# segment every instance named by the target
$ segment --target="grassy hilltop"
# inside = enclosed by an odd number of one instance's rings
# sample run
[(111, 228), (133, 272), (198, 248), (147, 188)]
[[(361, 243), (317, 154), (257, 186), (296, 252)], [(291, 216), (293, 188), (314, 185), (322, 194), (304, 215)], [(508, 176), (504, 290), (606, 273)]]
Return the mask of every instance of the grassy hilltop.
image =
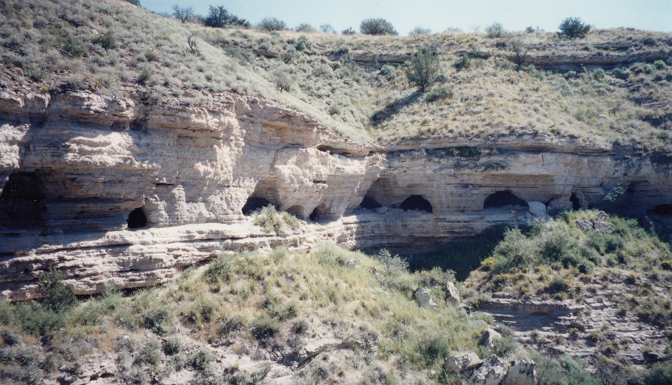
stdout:
[[(562, 39), (555, 32), (477, 33), (448, 32), (401, 37), (397, 36), (343, 35), (332, 33), (280, 31), (269, 32), (242, 28), (213, 28), (158, 15), (124, 1), (7, 0), (2, 3), (2, 88), (49, 92), (83, 89), (131, 97), (147, 105), (176, 98), (186, 104), (208, 104), (208, 94), (227, 91), (265, 96), (309, 114), (325, 124), (355, 139), (386, 143), (423, 138), (461, 137), (492, 141), (502, 136), (529, 134), (542, 141), (561, 139), (607, 146), (624, 146), (640, 153), (672, 149), (670, 133), (672, 126), (670, 34), (623, 29), (590, 31), (585, 38)], [(436, 84), (425, 93), (418, 93), (405, 76), (402, 64), (420, 47), (430, 47), (440, 56), (440, 70)]]

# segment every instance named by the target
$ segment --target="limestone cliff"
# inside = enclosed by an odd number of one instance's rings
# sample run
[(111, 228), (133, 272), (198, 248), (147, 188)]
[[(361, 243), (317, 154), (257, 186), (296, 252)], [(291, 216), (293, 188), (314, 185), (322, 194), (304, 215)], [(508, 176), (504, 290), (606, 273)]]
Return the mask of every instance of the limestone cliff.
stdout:
[[(330, 239), (348, 247), (386, 246), (416, 249), (479, 232), (495, 223), (523, 223), (542, 213), (537, 210), (602, 206), (605, 194), (618, 185), (625, 189), (625, 206), (634, 213), (666, 213), (672, 179), (672, 167), (668, 157), (641, 157), (532, 132), (487, 140), (445, 139), (401, 143), (385, 147), (354, 142), (334, 132), (308, 116), (263, 98), (222, 93), (205, 106), (187, 108), (174, 100), (151, 106), (138, 105), (131, 100), (82, 92), (55, 94), (0, 94), (0, 289), (5, 297), (19, 299), (33, 296), (36, 279), (46, 269), (59, 268), (79, 294), (99, 292), (111, 281), (119, 288), (149, 285), (170, 280), (180, 268), (211, 257), (217, 250), (265, 247), (281, 244), (303, 249), (320, 239)], [(283, 235), (268, 234), (245, 213), (269, 203), (304, 220), (299, 228)]]

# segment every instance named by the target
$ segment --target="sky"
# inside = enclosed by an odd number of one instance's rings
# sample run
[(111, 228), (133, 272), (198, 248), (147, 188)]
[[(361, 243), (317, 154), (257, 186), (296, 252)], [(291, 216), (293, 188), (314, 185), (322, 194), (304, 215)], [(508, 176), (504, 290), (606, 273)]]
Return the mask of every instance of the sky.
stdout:
[(508, 30), (518, 31), (530, 26), (547, 31), (556, 31), (563, 18), (578, 17), (595, 28), (629, 27), (646, 30), (672, 32), (672, 0), (458, 0), (324, 0), (318, 1), (296, 0), (140, 0), (143, 7), (153, 11), (171, 13), (174, 5), (185, 7), (191, 6), (197, 14), (207, 15), (209, 5), (223, 6), (231, 13), (255, 24), (265, 17), (274, 17), (286, 22), (290, 29), (307, 22), (316, 28), (325, 23), (331, 24), (338, 32), (350, 27), (358, 31), (361, 21), (368, 18), (383, 18), (392, 23), (400, 35), (405, 35), (416, 27), (428, 28), (435, 32), (441, 32), (450, 27), (460, 29), (465, 32), (482, 31), (491, 24), (499, 22)]

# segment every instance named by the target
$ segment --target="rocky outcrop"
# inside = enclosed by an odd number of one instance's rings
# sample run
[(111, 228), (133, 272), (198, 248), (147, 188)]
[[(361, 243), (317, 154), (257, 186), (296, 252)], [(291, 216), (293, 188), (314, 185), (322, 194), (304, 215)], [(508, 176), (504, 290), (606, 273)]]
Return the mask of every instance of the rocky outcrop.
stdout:
[[(79, 294), (99, 292), (110, 281), (120, 288), (156, 284), (170, 279), (183, 267), (208, 258), (220, 251), (270, 247), (281, 243), (293, 248), (306, 248), (322, 238), (350, 247), (422, 248), (477, 233), (497, 223), (526, 223), (543, 210), (539, 203), (553, 209), (564, 205), (583, 207), (602, 205), (604, 194), (617, 185), (627, 187), (623, 202), (638, 214), (669, 203), (672, 169), (669, 163), (611, 152), (604, 147), (529, 133), (485, 139), (453, 138), (411, 141), (385, 147), (351, 141), (308, 116), (261, 97), (219, 94), (206, 106), (189, 107), (170, 100), (156, 106), (139, 108), (132, 100), (83, 92), (17, 95), (4, 92), (0, 97), (0, 289), (5, 297), (19, 299), (34, 295), (35, 282), (40, 273), (51, 268), (60, 269)], [(300, 226), (282, 235), (267, 233), (245, 214), (269, 203), (302, 219)], [(472, 146), (471, 156), (456, 156), (450, 148)]]

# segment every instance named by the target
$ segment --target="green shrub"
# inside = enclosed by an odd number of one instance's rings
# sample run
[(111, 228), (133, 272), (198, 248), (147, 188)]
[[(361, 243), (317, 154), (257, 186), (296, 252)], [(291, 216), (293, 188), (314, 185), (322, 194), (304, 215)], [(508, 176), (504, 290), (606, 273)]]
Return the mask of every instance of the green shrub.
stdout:
[(538, 384), (543, 385), (602, 385), (601, 381), (594, 377), (586, 370), (583, 362), (568, 355), (562, 356), (558, 359), (551, 356), (543, 356), (535, 352), (531, 352), (531, 356), (537, 364), (537, 374)]
[(662, 60), (658, 60), (654, 62), (653, 65), (657, 70), (662, 70), (666, 68), (667, 68), (667, 64)]
[(427, 35), (431, 34), (431, 29), (419, 27), (419, 26), (415, 28), (409, 33), (409, 36), (418, 36)]
[(570, 283), (566, 280), (556, 275), (545, 287), (545, 291), (551, 293), (551, 294), (567, 292), (571, 289)]
[(450, 342), (444, 337), (431, 335), (429, 336), (425, 336), (422, 340), (418, 342), (418, 349), (422, 362), (426, 367), (430, 367), (437, 363), (441, 363), (451, 355)]
[(392, 24), (384, 19), (380, 18), (374, 19), (372, 18), (363, 20), (360, 26), (360, 30), (362, 34), (373, 35), (397, 35), (398, 33), (394, 28)]
[(182, 23), (193, 20), (193, 19), (195, 15), (192, 7), (187, 7), (183, 8), (176, 4), (172, 8), (174, 12), (173, 12), (172, 16), (177, 19)]
[(643, 381), (640, 383), (647, 385), (667, 385), (672, 383), (672, 364), (666, 363), (660, 363), (655, 366), (647, 373), (643, 377)]
[(170, 337), (172, 338), (167, 338), (163, 343), (163, 350), (164, 354), (172, 356), (173, 355), (180, 353), (182, 350), (182, 343), (179, 338), (175, 337)]
[(145, 328), (150, 330), (157, 334), (163, 335), (168, 333), (172, 325), (172, 316), (168, 310), (164, 309), (154, 309), (156, 310), (151, 310), (144, 314), (142, 323)]
[(50, 333), (66, 326), (65, 313), (57, 313), (51, 310), (46, 309), (38, 303), (31, 303), (29, 304), (20, 304), (17, 309), (17, 318), (20, 323), (23, 330), (33, 335), (46, 337)]
[(433, 86), (440, 69), (440, 61), (437, 53), (430, 47), (421, 47), (413, 54), (410, 61), (405, 64), (405, 71), (408, 81), (416, 86), (424, 93), (427, 88)]
[(397, 276), (403, 273), (408, 272), (408, 267), (409, 265), (406, 259), (402, 258), (398, 255), (392, 256), (390, 252), (386, 249), (381, 249), (376, 257), (379, 261), (383, 263), (384, 267), (383, 273), (388, 276)]
[(453, 65), (458, 71), (467, 69), (471, 68), (471, 62), (469, 56), (465, 53), (464, 53), (461, 58), (456, 61)]
[(234, 256), (226, 253), (222, 253), (215, 258), (208, 266), (206, 270), (203, 275), (203, 279), (210, 283), (216, 283), (220, 280), (225, 281), (225, 282), (230, 280), (229, 274), (232, 269)]
[(270, 32), (275, 31), (279, 31), (287, 29), (286, 23), (276, 18), (268, 18), (268, 17), (261, 20), (257, 26), (258, 29)]
[(592, 72), (592, 78), (599, 81), (604, 79), (605, 77), (605, 72), (604, 70), (600, 68)]
[(152, 72), (150, 68), (146, 67), (144, 67), (141, 71), (141, 72), (138, 78), (138, 82), (141, 84), (145, 84), (151, 80), (152, 76)]
[(658, 43), (656, 39), (653, 37), (650, 36), (645, 38), (642, 41), (643, 44), (649, 46), (653, 46), (657, 44)]
[(74, 58), (80, 58), (86, 53), (86, 49), (82, 46), (77, 43), (72, 36), (68, 36), (65, 42), (63, 49), (67, 56)]
[(441, 86), (433, 89), (426, 96), (425, 100), (430, 103), (435, 101), (445, 99), (449, 99), (453, 97), (453, 92), (452, 87), (448, 86)]
[(57, 270), (53, 269), (43, 273), (39, 276), (38, 285), (38, 292), (42, 298), (41, 303), (46, 310), (58, 313), (66, 312), (76, 305), (77, 301), (74, 293), (74, 289), (72, 285), (64, 285), (62, 282), (64, 275), (60, 273)]
[(154, 366), (161, 362), (161, 355), (160, 346), (159, 342), (155, 339), (150, 339), (146, 345), (139, 351), (135, 359), (135, 364), (148, 364)]
[(356, 33), (356, 32), (352, 27), (348, 27), (348, 28), (342, 31), (341, 33), (344, 35), (355, 35)]
[(337, 33), (333, 26), (330, 24), (325, 23), (325, 24), (320, 25), (319, 30), (323, 33)]
[(274, 318), (267, 316), (262, 316), (254, 321), (251, 331), (252, 335), (258, 340), (262, 340), (273, 337), (280, 329), (280, 324), (278, 320)]
[(154, 51), (148, 50), (147, 50), (144, 55), (147, 61), (156, 61), (158, 60), (158, 56)]
[(215, 360), (215, 356), (209, 348), (205, 347), (201, 347), (201, 348), (198, 352), (194, 353), (190, 359), (190, 365), (195, 369), (200, 372), (205, 372), (213, 361)]
[(102, 35), (94, 41), (95, 43), (108, 50), (112, 49), (116, 49), (117, 47), (116, 41), (111, 33), (107, 33)]
[(140, 4), (140, 0), (124, 0), (127, 2), (137, 6), (138, 6), (142, 5)]
[(502, 24), (498, 23), (493, 23), (493, 24), (485, 28), (486, 33), (487, 37), (492, 38), (501, 38), (505, 36), (506, 32), (503, 27)]
[(629, 76), (629, 72), (626, 70), (619, 68), (617, 68), (612, 71), (612, 76), (623, 80), (627, 80)]
[(664, 270), (668, 270), (668, 271), (672, 270), (672, 260), (665, 260), (661, 262), (661, 268)]
[(267, 298), (264, 303), (264, 307), (269, 314), (270, 317), (280, 320), (295, 318), (298, 314), (298, 303), (293, 300), (285, 305), (280, 299), (276, 298)]
[(558, 33), (559, 36), (564, 37), (571, 39), (579, 38), (583, 38), (587, 35), (591, 28), (590, 25), (583, 23), (580, 18), (571, 18), (571, 17), (563, 20), (559, 27), (560, 31)]
[(295, 30), (298, 32), (304, 32), (309, 33), (316, 32), (316, 30), (312, 25), (305, 23), (301, 23)]
[[(397, 75), (395, 67), (394, 67), (390, 65), (383, 65), (380, 70), (379, 74), (389, 81), (395, 80)], [(350, 49), (346, 46), (345, 48), (348, 48), (348, 50)]]
[(274, 232), (278, 235), (283, 234), (287, 226), (294, 228), (299, 227), (299, 220), (292, 214), (285, 212), (278, 212), (274, 206), (270, 205), (263, 208), (254, 214), (254, 219), (256, 224), (261, 226), (268, 232)]
[(241, 26), (246, 28), (250, 26), (250, 23), (244, 19), (239, 19), (237, 16), (229, 14), (227, 10), (222, 6), (209, 6), (209, 11), (208, 16), (203, 19), (203, 23), (205, 26), (217, 28), (224, 28), (230, 26)]

